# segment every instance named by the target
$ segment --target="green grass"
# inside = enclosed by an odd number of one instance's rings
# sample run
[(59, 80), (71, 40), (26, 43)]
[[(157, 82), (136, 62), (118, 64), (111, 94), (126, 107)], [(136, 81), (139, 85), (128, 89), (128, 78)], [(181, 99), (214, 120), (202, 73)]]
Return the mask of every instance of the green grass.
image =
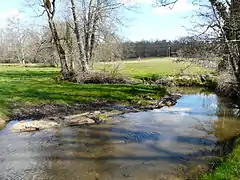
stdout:
[(211, 173), (204, 175), (202, 179), (205, 180), (239, 180), (240, 178), (240, 137), (237, 141), (236, 139), (236, 145), (232, 153), (227, 156), (225, 160), (217, 166), (215, 171)]
[[(0, 66), (0, 117), (3, 117), (9, 113), (14, 102), (19, 102), (24, 104), (22, 105), (35, 105), (44, 103), (55, 102), (65, 104), (71, 104), (78, 101), (85, 102), (89, 102), (99, 100), (112, 101), (126, 103), (130, 103), (142, 101), (142, 94), (148, 94), (152, 96), (157, 96), (155, 87), (140, 85), (136, 86), (130, 85), (97, 85), (91, 84), (83, 85), (67, 82), (55, 82), (53, 78), (59, 75), (57, 68), (48, 68), (33, 64), (28, 67), (23, 67), (18, 65)], [(170, 58), (149, 58), (147, 59), (122, 62), (120, 66), (120, 72), (131, 77), (136, 78), (159, 76), (172, 75), (179, 73), (181, 69), (189, 65), (185, 63), (174, 63)], [(194, 66), (191, 66), (186, 73), (203, 73), (208, 70)], [(106, 65), (98, 63), (95, 69), (103, 69)], [(114, 64), (108, 63), (107, 67)]]
[(68, 82), (57, 82), (53, 79), (59, 74), (57, 68), (46, 68), (32, 67), (10, 66), (0, 66), (0, 117), (4, 117), (8, 116), (12, 108), (12, 104), (16, 102), (22, 104), (22, 106), (31, 106), (46, 103), (55, 102), (61, 104), (72, 104), (76, 102), (82, 102), (86, 103), (95, 101), (100, 100), (111, 102), (128, 103), (135, 103), (143, 99), (142, 95), (146, 95), (147, 94), (155, 98), (159, 97), (165, 93), (165, 89), (152, 86), (138, 85), (108, 85), (86, 84), (80, 84)]
[[(120, 72), (121, 72), (130, 76), (134, 78), (151, 77), (155, 75), (160, 76), (174, 75), (181, 72), (181, 70), (189, 65), (189, 63), (177, 63), (173, 62), (171, 58), (147, 58), (140, 61), (137, 60), (133, 61), (116, 62), (115, 65), (118, 64), (120, 67)], [(190, 67), (186, 69), (185, 73), (193, 73), (202, 74), (210, 71), (203, 68), (192, 65)], [(108, 64), (110, 63), (102, 64), (104, 63), (100, 63), (95, 65), (96, 69), (104, 69), (112, 68), (109, 66), (114, 66), (114, 63)]]

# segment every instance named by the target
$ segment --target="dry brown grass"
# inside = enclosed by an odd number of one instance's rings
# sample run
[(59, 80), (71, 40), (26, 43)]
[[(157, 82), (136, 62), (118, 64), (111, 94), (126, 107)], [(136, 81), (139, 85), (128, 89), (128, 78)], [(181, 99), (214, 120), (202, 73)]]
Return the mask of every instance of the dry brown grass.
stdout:
[(218, 140), (222, 141), (232, 139), (230, 138), (236, 137), (240, 135), (240, 121), (230, 118), (222, 118), (215, 121), (214, 126), (215, 131), (214, 133)]
[(126, 77), (120, 74), (115, 73), (113, 74), (105, 72), (88, 72), (90, 73), (86, 73), (78, 75), (77, 80), (77, 82), (85, 84), (123, 84), (130, 83), (130, 80)]
[(6, 122), (2, 119), (0, 117), (0, 129), (2, 129), (5, 125)]

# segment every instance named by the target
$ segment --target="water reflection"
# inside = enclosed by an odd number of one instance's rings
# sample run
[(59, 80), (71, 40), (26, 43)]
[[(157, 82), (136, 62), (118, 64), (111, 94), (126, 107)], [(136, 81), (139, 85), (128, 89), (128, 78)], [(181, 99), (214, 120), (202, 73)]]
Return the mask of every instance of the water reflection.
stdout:
[[(158, 110), (136, 113), (130, 113), (117, 117), (113, 121), (109, 121), (105, 124), (90, 126), (79, 128), (65, 128), (61, 129), (40, 131), (32, 134), (26, 133), (17, 134), (7, 132), (7, 127), (0, 135), (0, 179), (77, 179), (92, 180), (101, 179), (105, 180), (132, 179), (142, 180), (159, 178), (169, 174), (174, 175), (179, 174), (176, 170), (179, 164), (185, 164), (191, 162), (198, 164), (206, 164), (209, 162), (203, 157), (208, 157), (211, 153), (216, 143), (217, 139), (221, 137), (222, 133), (209, 133), (210, 129), (206, 130), (207, 127), (222, 127), (223, 121), (217, 121), (216, 111), (219, 107), (220, 101), (215, 94), (204, 95), (202, 94), (190, 94), (182, 97), (174, 107), (168, 107)], [(218, 124), (215, 126), (209, 126), (209, 124)], [(232, 125), (227, 128), (231, 128), (236, 125)]]
[(219, 141), (224, 141), (232, 139), (230, 138), (236, 137), (240, 135), (240, 120), (232, 118), (219, 118), (218, 120), (214, 122), (213, 128), (213, 132), (215, 136), (216, 136)]

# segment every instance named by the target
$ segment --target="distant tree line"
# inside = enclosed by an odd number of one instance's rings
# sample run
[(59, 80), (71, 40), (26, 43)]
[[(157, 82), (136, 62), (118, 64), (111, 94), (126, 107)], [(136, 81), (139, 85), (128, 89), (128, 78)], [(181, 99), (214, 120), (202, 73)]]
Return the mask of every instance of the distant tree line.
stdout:
[(141, 41), (131, 42), (133, 41), (124, 42), (122, 46), (123, 46), (122, 53), (123, 51), (123, 58), (126, 59), (136, 58), (155, 57), (170, 57), (168, 56), (174, 57), (178, 56), (178, 52), (181, 48), (182, 43), (181, 45), (180, 41), (176, 40), (177, 41), (158, 40), (152, 41), (143, 40)]
[[(102, 58), (99, 56), (97, 57), (98, 61), (111, 61), (122, 59), (123, 60), (134, 59), (138, 58), (159, 57), (177, 57), (178, 59), (187, 58), (193, 59), (197, 58), (202, 60), (205, 59), (214, 59), (221, 56), (223, 51), (221, 46), (216, 46), (220, 43), (214, 39), (205, 38), (193, 36), (186, 36), (173, 41), (168, 40), (158, 40), (152, 41), (148, 40), (136, 41), (126, 41), (124, 42), (119, 39), (115, 43), (115, 49), (111, 46), (110, 48), (113, 53), (112, 57), (114, 57), (113, 60), (110, 58), (106, 58), (106, 54), (110, 54), (105, 52), (105, 56)], [(117, 37), (115, 34), (115, 38)]]

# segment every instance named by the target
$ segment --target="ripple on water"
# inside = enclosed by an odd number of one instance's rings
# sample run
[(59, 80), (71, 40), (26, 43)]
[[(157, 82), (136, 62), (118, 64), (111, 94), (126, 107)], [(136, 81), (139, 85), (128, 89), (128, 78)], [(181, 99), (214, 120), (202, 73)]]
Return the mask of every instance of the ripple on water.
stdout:
[(191, 95), (183, 96), (175, 106), (151, 111), (125, 114), (105, 124), (79, 128), (75, 127), (52, 130), (45, 130), (33, 133), (10, 133), (8, 129), (15, 121), (10, 122), (4, 130), (0, 132), (0, 179), (73, 179), (78, 179), (91, 180), (102, 179), (106, 180), (131, 179), (143, 180), (150, 179), (156, 179), (160, 177), (175, 177), (174, 175), (178, 174), (178, 168), (180, 164), (185, 164), (188, 159), (198, 164), (205, 164), (208, 162), (204, 157), (209, 155), (216, 142), (216, 138), (214, 134), (210, 134), (202, 128), (196, 128), (200, 123), (204, 128), (205, 122), (213, 122), (218, 118), (214, 113), (220, 101), (216, 95), (204, 96), (200, 94)]

